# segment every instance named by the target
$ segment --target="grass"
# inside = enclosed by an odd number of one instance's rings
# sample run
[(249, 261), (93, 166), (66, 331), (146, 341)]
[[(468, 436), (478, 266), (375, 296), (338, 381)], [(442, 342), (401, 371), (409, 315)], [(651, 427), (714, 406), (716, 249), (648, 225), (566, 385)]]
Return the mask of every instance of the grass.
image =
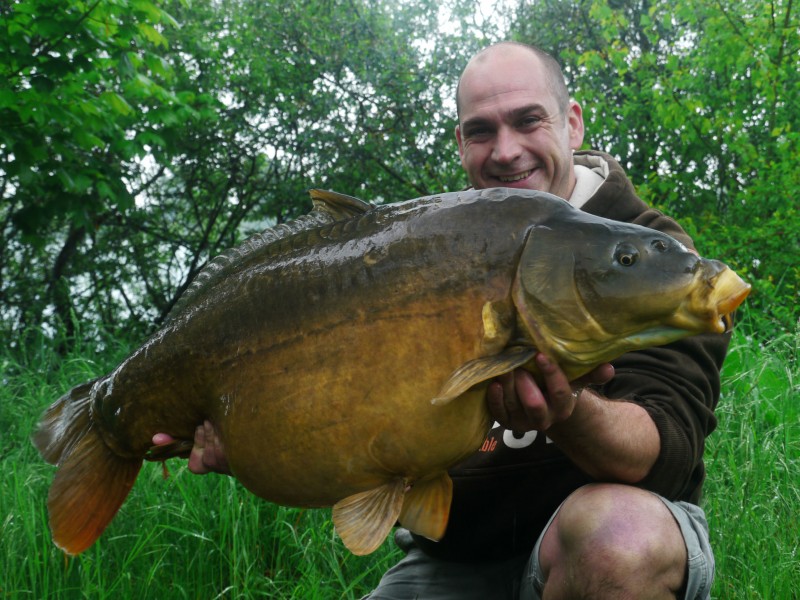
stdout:
[(705, 457), (708, 471), (704, 505), (710, 520), (717, 564), (714, 598), (726, 599), (800, 599), (800, 514), (800, 372), (800, 333), (781, 337), (763, 345), (739, 335), (735, 336), (725, 364), (723, 396), (717, 411), (720, 427), (708, 440)]
[[(0, 481), (0, 599), (142, 598), (220, 599), (235, 598), (318, 599), (359, 598), (370, 590), (400, 554), (391, 541), (369, 557), (356, 557), (347, 552), (333, 532), (329, 510), (300, 510), (281, 507), (259, 500), (229, 478), (191, 476), (180, 461), (169, 461), (170, 476), (164, 480), (161, 466), (147, 462), (127, 502), (100, 540), (80, 557), (67, 558), (50, 543), (45, 500), (54, 469), (41, 461), (28, 439), (41, 410), (72, 385), (109, 369), (126, 351), (121, 347), (103, 357), (88, 358), (89, 352), (59, 361), (44, 344), (35, 354), (21, 358), (0, 355)], [(706, 453), (709, 475), (704, 502), (711, 524), (718, 569), (712, 597), (725, 600), (784, 599), (797, 598), (796, 581), (800, 580), (800, 523), (800, 422), (797, 403), (800, 398), (800, 334), (775, 339), (765, 345), (736, 332), (724, 373), (724, 393), (718, 410), (719, 426), (708, 442)]]

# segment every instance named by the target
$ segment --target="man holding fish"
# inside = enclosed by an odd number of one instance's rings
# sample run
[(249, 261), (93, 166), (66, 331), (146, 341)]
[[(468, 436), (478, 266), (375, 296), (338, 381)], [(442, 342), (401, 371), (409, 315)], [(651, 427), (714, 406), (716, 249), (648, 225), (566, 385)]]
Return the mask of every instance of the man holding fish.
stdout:
[[(539, 386), (529, 372), (521, 369), (498, 378), (488, 387), (487, 402), (496, 422), (481, 450), (449, 472), (454, 482), (453, 501), (446, 533), (437, 543), (399, 528), (395, 539), (406, 554), (369, 597), (373, 599), (440, 598), (637, 598), (709, 598), (715, 565), (703, 511), (697, 506), (702, 492), (704, 438), (716, 427), (713, 411), (719, 396), (719, 374), (729, 337), (701, 334), (661, 348), (632, 352), (572, 383), (558, 366), (541, 353), (535, 357), (544, 382)], [(506, 187), (544, 191), (560, 196), (584, 211), (662, 230), (691, 248), (692, 242), (675, 222), (643, 205), (620, 166), (607, 154), (577, 151), (583, 143), (584, 129), (581, 106), (569, 97), (559, 65), (539, 49), (515, 43), (502, 43), (483, 50), (468, 63), (459, 82), (457, 139), (461, 162), (474, 189)], [(198, 428), (189, 467), (194, 472), (226, 472), (225, 454), (210, 422)], [(159, 433), (154, 443), (170, 441)]]

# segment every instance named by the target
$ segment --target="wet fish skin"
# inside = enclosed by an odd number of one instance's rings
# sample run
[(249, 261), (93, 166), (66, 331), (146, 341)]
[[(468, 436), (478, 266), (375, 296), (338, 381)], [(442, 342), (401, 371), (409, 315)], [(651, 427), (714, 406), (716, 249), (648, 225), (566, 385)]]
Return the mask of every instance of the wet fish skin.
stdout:
[[(317, 194), (318, 211), (329, 215), (229, 254), (215, 263), (188, 292), (167, 324), (112, 372), (65, 395), (47, 411), (33, 440), (46, 459), (60, 465), (48, 499), (54, 542), (74, 554), (93, 544), (124, 500), (144, 458), (186, 453), (196, 425), (209, 418), (218, 427), (232, 472), (252, 493), (272, 501), (293, 506), (334, 506), (334, 523), (346, 544), (354, 553), (369, 553), (381, 543), (397, 519), (416, 532), (437, 539), (445, 529), (452, 488), (445, 470), (478, 449), (490, 425), (484, 392), (490, 378), (523, 365), (534, 370), (531, 360), (537, 349), (554, 357), (573, 378), (633, 348), (665, 343), (693, 333), (723, 330), (719, 306), (729, 312), (743, 300), (747, 286), (722, 264), (701, 259), (665, 234), (588, 215), (547, 194), (500, 189), (439, 195), (376, 208), (323, 193)], [(180, 442), (155, 456), (150, 441), (155, 432), (167, 432)]]

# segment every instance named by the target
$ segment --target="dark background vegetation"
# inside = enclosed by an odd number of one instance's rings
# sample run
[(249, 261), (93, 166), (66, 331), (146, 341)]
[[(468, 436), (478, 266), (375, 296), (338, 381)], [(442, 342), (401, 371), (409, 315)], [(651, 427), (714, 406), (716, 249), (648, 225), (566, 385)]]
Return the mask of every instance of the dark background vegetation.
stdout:
[(800, 186), (800, 88), (798, 10), (791, 0), (567, 0), (486, 3), (487, 15), (474, 2), (330, 0), (121, 1), (23, 0), (0, 3), (0, 330), (9, 347), (22, 349), (43, 335), (67, 351), (78, 336), (102, 349), (110, 338), (140, 340), (159, 325), (190, 280), (210, 258), (257, 229), (308, 211), (307, 188), (321, 186), (382, 203), (461, 188), (464, 184), (454, 140), (454, 82), (470, 55), (490, 42), (508, 38), (534, 43), (554, 53), (564, 66), (572, 93), (584, 105), (588, 146), (620, 157), (644, 199), (675, 217), (694, 235), (702, 254), (727, 261), (756, 287), (746, 309), (755, 333), (766, 338), (795, 329), (800, 313), (800, 223), (796, 193)]

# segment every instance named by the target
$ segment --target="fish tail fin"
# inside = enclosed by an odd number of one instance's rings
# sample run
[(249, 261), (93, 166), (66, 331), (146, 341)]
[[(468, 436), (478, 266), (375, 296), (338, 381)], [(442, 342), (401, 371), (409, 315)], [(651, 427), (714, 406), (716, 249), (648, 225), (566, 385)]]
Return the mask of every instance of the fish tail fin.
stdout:
[(48, 496), (48, 511), (53, 540), (56, 545), (69, 554), (78, 554), (93, 544), (113, 518), (127, 496), (141, 468), (142, 460), (121, 457), (109, 448), (91, 417), (91, 392), (93, 381), (73, 389), (52, 405), (45, 413), (32, 440), (44, 459), (58, 468)]

